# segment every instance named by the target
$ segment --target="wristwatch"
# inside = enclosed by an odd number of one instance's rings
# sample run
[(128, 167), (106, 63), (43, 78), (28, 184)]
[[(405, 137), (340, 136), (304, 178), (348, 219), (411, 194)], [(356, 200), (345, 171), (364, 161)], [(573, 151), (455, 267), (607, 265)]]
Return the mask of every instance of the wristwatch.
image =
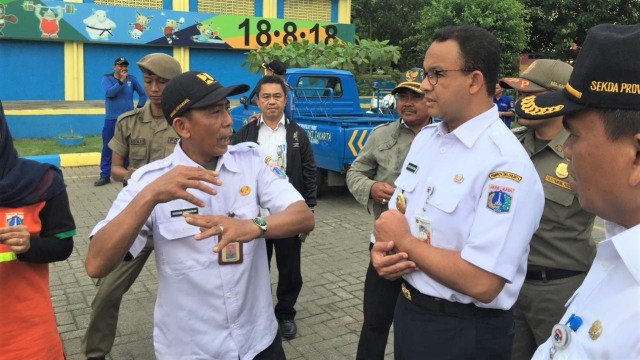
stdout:
[(265, 220), (261, 217), (257, 217), (253, 219), (252, 218), (253, 223), (257, 225), (261, 230), (261, 232), (260, 236), (264, 236), (267, 230), (267, 224)]

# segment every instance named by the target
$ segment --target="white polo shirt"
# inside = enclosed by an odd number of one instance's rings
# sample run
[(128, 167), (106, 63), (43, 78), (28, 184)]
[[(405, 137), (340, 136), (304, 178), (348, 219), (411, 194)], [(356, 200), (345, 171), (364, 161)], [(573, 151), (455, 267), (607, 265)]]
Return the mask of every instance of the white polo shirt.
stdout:
[(483, 308), (510, 309), (516, 300), (525, 277), (530, 238), (539, 225), (544, 205), (544, 195), (539, 177), (529, 157), (514, 135), (501, 123), (496, 106), (468, 121), (448, 134), (444, 123), (428, 125), (417, 134), (406, 158), (400, 176), (395, 180), (396, 190), (389, 203), (394, 208), (398, 192), (403, 192), (406, 202), (406, 217), (414, 236), (421, 237), (419, 226), (430, 224), (432, 246), (460, 251), (463, 259), (506, 280), (506, 286), (491, 303), (485, 304), (469, 296), (453, 290), (438, 282), (419, 270), (404, 276), (407, 281), (422, 293), (454, 302), (471, 303)]
[[(136, 256), (144, 246), (149, 232), (153, 234), (158, 275), (158, 291), (154, 314), (154, 346), (157, 359), (251, 359), (272, 343), (279, 329), (273, 311), (265, 242), (262, 238), (243, 244), (244, 261), (240, 264), (219, 266), (217, 255), (211, 251), (218, 241), (217, 236), (198, 241), (192, 237), (199, 232), (198, 228), (187, 224), (180, 213), (188, 209), (197, 209), (199, 214), (227, 214), (232, 211), (238, 219), (251, 219), (258, 216), (260, 206), (268, 209), (277, 214), (292, 203), (304, 199), (288, 182), (274, 175), (264, 162), (264, 155), (252, 142), (229, 146), (227, 153), (220, 158), (217, 167), (223, 185), (214, 187), (219, 192), (215, 197), (195, 189), (187, 190), (207, 203), (203, 209), (183, 200), (177, 200), (157, 205), (143, 226), (130, 250), (131, 255)], [(106, 218), (93, 229), (91, 236), (122, 211), (134, 196), (145, 186), (178, 164), (201, 167), (189, 158), (178, 144), (171, 156), (144, 166), (135, 172), (127, 187), (122, 190), (113, 204)]]
[[(555, 347), (554, 359), (640, 359), (640, 225), (627, 229), (615, 226), (606, 226), (608, 230), (617, 229), (620, 233), (607, 234), (608, 239), (599, 243), (596, 257), (583, 283), (567, 303), (567, 311), (559, 322), (564, 325), (573, 314), (582, 319), (582, 324), (569, 334), (570, 341), (566, 348)], [(538, 348), (532, 359), (549, 359), (554, 342), (551, 336), (547, 341)]]

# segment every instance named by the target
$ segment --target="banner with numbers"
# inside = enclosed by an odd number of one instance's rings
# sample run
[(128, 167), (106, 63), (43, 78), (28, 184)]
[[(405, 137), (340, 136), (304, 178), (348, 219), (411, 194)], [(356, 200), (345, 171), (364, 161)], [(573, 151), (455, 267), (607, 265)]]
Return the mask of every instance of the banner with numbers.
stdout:
[(348, 42), (354, 42), (355, 26), (350, 24), (267, 18), (232, 15), (151, 9), (103, 5), (92, 3), (68, 3), (57, 1), (38, 0), (20, 1), (0, 1), (0, 19), (5, 21), (0, 23), (0, 38), (14, 39), (91, 42), (122, 44), (141, 44), (232, 49), (252, 49), (262, 46), (271, 46), (276, 43), (285, 44), (294, 41), (308, 40), (313, 43), (327, 43), (333, 39)]

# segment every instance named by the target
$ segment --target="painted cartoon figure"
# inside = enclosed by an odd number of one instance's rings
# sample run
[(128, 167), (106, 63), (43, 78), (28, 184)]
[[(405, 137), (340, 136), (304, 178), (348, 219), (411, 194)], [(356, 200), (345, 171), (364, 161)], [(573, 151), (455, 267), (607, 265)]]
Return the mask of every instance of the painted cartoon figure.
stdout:
[(110, 31), (117, 27), (114, 22), (107, 17), (106, 11), (102, 10), (95, 10), (90, 16), (83, 20), (83, 21), (86, 26), (86, 30), (90, 38), (94, 40), (108, 40), (108, 35), (113, 35)]
[(147, 25), (154, 16), (145, 16), (141, 14), (137, 9), (136, 12), (136, 21), (133, 23), (129, 23), (129, 25), (134, 27), (128, 33), (130, 34), (132, 39), (140, 39), (144, 31), (151, 29)]
[(202, 23), (196, 20), (196, 27), (200, 33), (199, 35), (192, 36), (192, 40), (197, 42), (218, 43), (224, 43), (224, 41), (219, 37), (219, 33), (217, 29), (213, 29), (211, 25)]
[(182, 16), (178, 21), (171, 19), (167, 19), (165, 27), (162, 27), (163, 33), (169, 44), (173, 44), (172, 43), (174, 39), (179, 39), (175, 34), (179, 29), (179, 25), (183, 24), (184, 23), (184, 19)]
[(18, 18), (14, 15), (10, 14), (6, 14), (6, 9), (4, 4), (0, 4), (0, 36), (4, 36), (3, 29), (5, 25), (6, 22), (14, 24), (18, 22)]
[(41, 14), (42, 7), (41, 3), (35, 6), (35, 15), (40, 21), (39, 27), (42, 33), (41, 38), (58, 38), (57, 34), (59, 30), (59, 21), (63, 16), (63, 10), (61, 6), (55, 7), (57, 15), (53, 12), (52, 8), (48, 8)]

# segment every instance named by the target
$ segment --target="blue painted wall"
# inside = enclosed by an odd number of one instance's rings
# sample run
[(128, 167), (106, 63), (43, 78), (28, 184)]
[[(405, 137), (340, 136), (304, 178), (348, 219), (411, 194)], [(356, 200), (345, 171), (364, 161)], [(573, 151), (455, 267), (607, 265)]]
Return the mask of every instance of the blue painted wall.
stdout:
[[(241, 66), (242, 62), (246, 59), (246, 52), (235, 50), (223, 50), (213, 51), (205, 49), (190, 48), (190, 69), (204, 71), (211, 75), (222, 84), (226, 86), (242, 83), (247, 83), (252, 89), (263, 74), (249, 72), (246, 67)], [(230, 97), (238, 99), (241, 95)], [(243, 95), (249, 95), (249, 91)]]
[(56, 137), (62, 134), (68, 134), (71, 126), (74, 133), (85, 136), (102, 134), (101, 133), (104, 122), (104, 115), (99, 115), (65, 114), (63, 115), (6, 115), (7, 123), (13, 137), (16, 138), (45, 138)]
[(2, 40), (0, 44), (0, 100), (64, 100), (64, 70), (63, 66), (64, 52), (63, 43), (58, 42)]
[(138, 46), (134, 46), (107, 44), (102, 44), (84, 43), (84, 76), (85, 100), (104, 100), (104, 93), (101, 87), (102, 75), (113, 72), (114, 60), (122, 55), (129, 61), (129, 73), (137, 78), (142, 86), (143, 82), (141, 72), (136, 64), (138, 60), (149, 53), (160, 52), (172, 55), (173, 49), (170, 47)]

